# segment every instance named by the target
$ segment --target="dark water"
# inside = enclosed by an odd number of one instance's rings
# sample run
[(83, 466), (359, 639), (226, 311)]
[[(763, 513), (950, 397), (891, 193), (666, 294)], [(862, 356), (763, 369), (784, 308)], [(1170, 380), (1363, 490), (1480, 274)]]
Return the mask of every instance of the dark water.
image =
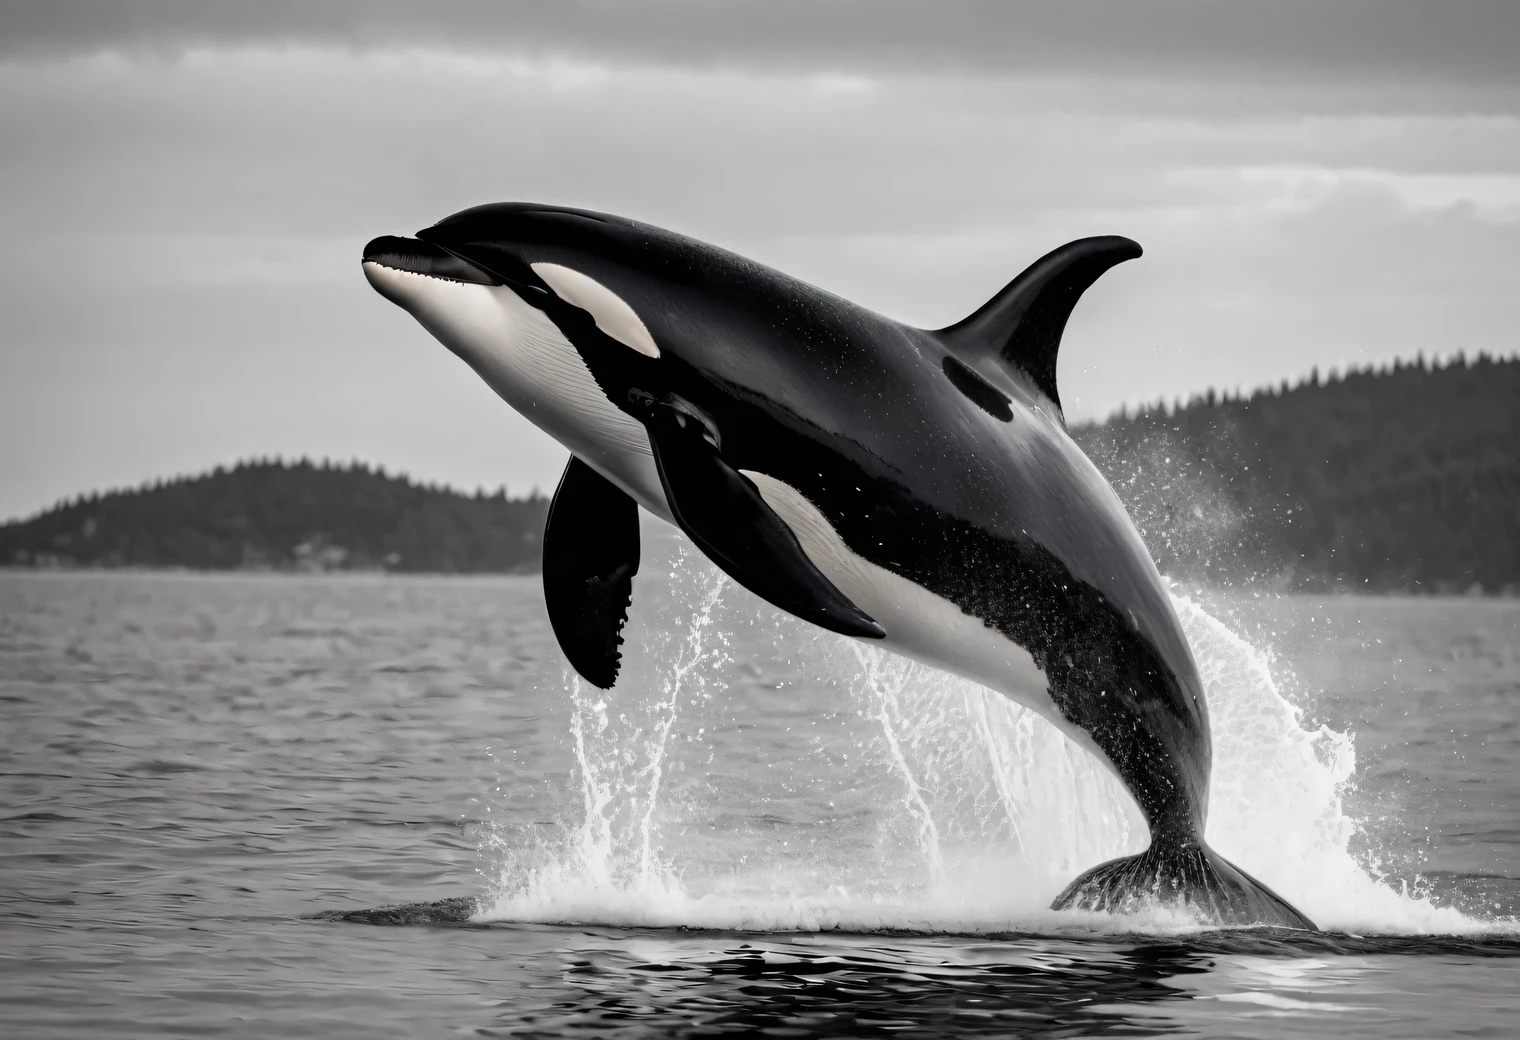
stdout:
[(1164, 911), (1133, 919), (1071, 918), (1042, 909), (1074, 872), (1144, 841), (1126, 798), (1039, 721), (975, 689), (778, 619), (664, 543), (645, 568), (619, 691), (585, 691), (563, 675), (533, 579), (0, 574), (0, 916), (0, 1024), (13, 1036), (143, 1035), (384, 1036), (635, 1032), (662, 1035), (765, 1029), (778, 1034), (1514, 1036), (1520, 975), (1520, 603), (1465, 600), (1179, 600), (1209, 685), (1217, 748), (1209, 839), (1319, 920), (1327, 936), (1209, 932)]

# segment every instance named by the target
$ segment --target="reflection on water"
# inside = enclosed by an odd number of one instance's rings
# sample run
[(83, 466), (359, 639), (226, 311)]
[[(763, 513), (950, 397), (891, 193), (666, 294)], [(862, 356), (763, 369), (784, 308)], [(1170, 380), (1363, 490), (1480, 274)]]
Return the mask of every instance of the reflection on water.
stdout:
[(1264, 930), (1202, 933), (1181, 941), (1142, 936), (1079, 940), (1032, 936), (977, 937), (823, 934), (779, 935), (467, 924), (471, 907), (453, 902), (322, 915), (355, 924), (447, 925), (513, 949), (519, 958), (535, 961), (532, 983), (493, 999), (502, 1029), (516, 1035), (559, 1035), (623, 1030), (649, 1036), (757, 1032), (781, 1036), (1017, 1035), (1034, 1037), (1191, 1035), (1284, 1036), (1304, 1027), (1340, 1035), (1406, 1035), (1410, 1010), (1430, 1014), (1431, 976), (1464, 979), (1468, 1002), (1450, 1010), (1453, 1031), (1469, 1023), (1494, 1026), (1510, 998), (1502, 989), (1519, 978), (1520, 939), (1490, 937), (1424, 937), (1364, 938)]
[(764, 1031), (781, 1035), (890, 1036), (927, 1027), (955, 1035), (1006, 1034), (1011, 1028), (1026, 1036), (1163, 1035), (1180, 1027), (1166, 1005), (1188, 1000), (1190, 994), (1170, 984), (1178, 976), (1209, 971), (1207, 959), (1176, 948), (1139, 947), (1095, 952), (1001, 943), (911, 946), (864, 939), (850, 945), (833, 941), (739, 942), (707, 956), (670, 961), (668, 944), (649, 944), (663, 959), (632, 963), (626, 958), (590, 952), (564, 974), (580, 992), (575, 1009), (556, 1007), (552, 1026), (591, 1029), (626, 1020), (678, 1031), (683, 1026), (704, 1032)]

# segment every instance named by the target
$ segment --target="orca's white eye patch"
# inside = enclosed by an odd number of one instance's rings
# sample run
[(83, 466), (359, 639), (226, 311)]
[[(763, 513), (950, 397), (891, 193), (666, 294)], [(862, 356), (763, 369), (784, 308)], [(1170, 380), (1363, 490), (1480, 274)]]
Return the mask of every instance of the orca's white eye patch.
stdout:
[(562, 300), (584, 310), (592, 316), (598, 328), (610, 337), (649, 357), (659, 358), (660, 351), (644, 323), (630, 305), (606, 286), (577, 270), (555, 263), (539, 262), (529, 266)]

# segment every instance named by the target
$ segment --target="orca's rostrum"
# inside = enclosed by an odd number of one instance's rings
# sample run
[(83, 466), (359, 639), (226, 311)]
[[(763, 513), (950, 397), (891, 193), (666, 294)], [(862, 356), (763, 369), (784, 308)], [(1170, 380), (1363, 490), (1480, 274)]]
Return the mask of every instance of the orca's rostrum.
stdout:
[(366, 246), (363, 268), (373, 287), (413, 315), (507, 401), (573, 453), (550, 508), (542, 571), (551, 625), (571, 665), (597, 687), (613, 685), (639, 556), (637, 505), (679, 526), (720, 569), (775, 606), (829, 630), (869, 641), (975, 680), (1040, 713), (1112, 770), (1135, 798), (1151, 830), (1149, 849), (1086, 871), (1057, 898), (1054, 907), (1122, 911), (1148, 901), (1185, 902), (1213, 923), (1314, 927), (1289, 904), (1204, 843), (1211, 755), (1206, 702), (1198, 671), (1161, 577), (1115, 493), (1067, 434), (1055, 380), (1057, 351), (1068, 316), (1081, 295), (1105, 270), (1142, 252), (1121, 236), (1078, 239), (1044, 256), (967, 319), (937, 332), (906, 326), (727, 251), (648, 225), (599, 213), (530, 204), (496, 204), (465, 210), (410, 238), (381, 237)]

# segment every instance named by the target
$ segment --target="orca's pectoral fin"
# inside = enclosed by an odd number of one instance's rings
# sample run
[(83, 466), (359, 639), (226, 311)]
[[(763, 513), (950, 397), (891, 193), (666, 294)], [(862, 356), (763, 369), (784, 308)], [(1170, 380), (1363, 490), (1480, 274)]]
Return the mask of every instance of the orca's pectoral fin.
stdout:
[(638, 570), (640, 550), (637, 507), (633, 499), (581, 460), (572, 456), (554, 496), (544, 534), (542, 574), (550, 624), (566, 657), (578, 673), (595, 686), (605, 689), (613, 687), (619, 670), (621, 635), (631, 598), (631, 580)]
[(753, 483), (721, 458), (714, 429), (693, 411), (669, 403), (650, 404), (646, 423), (668, 505), (680, 527), (712, 561), (737, 582), (780, 609), (828, 630), (857, 637), (881, 638), (886, 634), (878, 623), (859, 609), (824, 576), (806, 555), (794, 533), (764, 500)]

